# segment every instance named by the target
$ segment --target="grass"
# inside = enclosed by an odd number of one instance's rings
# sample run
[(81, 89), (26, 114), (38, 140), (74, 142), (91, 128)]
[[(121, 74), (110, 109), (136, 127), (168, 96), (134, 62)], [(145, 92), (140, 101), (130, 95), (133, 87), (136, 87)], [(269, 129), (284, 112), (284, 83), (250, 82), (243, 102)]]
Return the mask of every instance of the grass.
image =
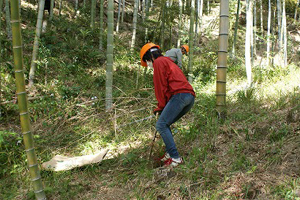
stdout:
[[(152, 109), (156, 103), (153, 88), (151, 70), (146, 71), (138, 66), (138, 51), (130, 54), (124, 43), (130, 39), (127, 34), (121, 34), (116, 39), (114, 82), (114, 110), (110, 113), (105, 112), (105, 55), (97, 51), (98, 31), (89, 31), (89, 17), (84, 14), (72, 21), (65, 17), (55, 20), (41, 40), (37, 77), (38, 81), (34, 90), (29, 91), (31, 119), (37, 155), (40, 163), (47, 161), (57, 154), (69, 156), (77, 156), (95, 153), (98, 149), (109, 148), (109, 153), (101, 163), (86, 166), (63, 172), (41, 171), (48, 199), (198, 199), (202, 200), (223, 199), (297, 199), (300, 187), (299, 172), (300, 139), (298, 109), (300, 98), (299, 68), (292, 63), (286, 68), (275, 67), (267, 70), (253, 68), (254, 83), (251, 88), (245, 87), (245, 71), (241, 62), (230, 58), (228, 62), (227, 103), (227, 119), (221, 124), (216, 117), (215, 108), (215, 62), (217, 57), (208, 44), (203, 51), (202, 57), (208, 59), (195, 60), (194, 85), (197, 95), (196, 102), (191, 112), (173, 125), (174, 135), (180, 153), (184, 158), (185, 164), (173, 170), (167, 177), (160, 178), (157, 174), (158, 163), (148, 160), (150, 146), (154, 132), (155, 118), (132, 123), (136, 120), (142, 119), (152, 115)], [(0, 129), (0, 199), (34, 199), (26, 162), (19, 123), (17, 105), (12, 103), (1, 105)], [(13, 60), (8, 50), (4, 52), (6, 63), (1, 63), (2, 97), (7, 101), (13, 100), (14, 86), (13, 70), (9, 60)], [(23, 29), (24, 49), (24, 65), (29, 67), (34, 23), (22, 20), (27, 29)], [(156, 157), (163, 152), (164, 146), (161, 139), (156, 140), (152, 154)], [(35, 18), (33, 10), (27, 9), (28, 14)], [(48, 69), (43, 68), (47, 62)]]

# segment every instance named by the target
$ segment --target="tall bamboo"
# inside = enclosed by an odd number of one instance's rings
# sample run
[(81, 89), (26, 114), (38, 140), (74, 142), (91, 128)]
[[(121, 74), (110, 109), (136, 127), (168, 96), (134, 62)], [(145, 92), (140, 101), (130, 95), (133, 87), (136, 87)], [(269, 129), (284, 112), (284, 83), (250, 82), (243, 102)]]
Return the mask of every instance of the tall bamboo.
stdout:
[(226, 81), (227, 65), (228, 43), (229, 20), (229, 0), (221, 0), (220, 5), (220, 15), (219, 36), (219, 48), (218, 53), (217, 72), (216, 93), (216, 109), (219, 117), (224, 120), (226, 116)]
[(295, 11), (294, 18), (294, 22), (296, 22), (297, 18), (297, 12), (299, 4), (299, 2), (300, 0), (297, 0)]
[[(252, 59), (254, 59), (254, 58), (256, 55), (256, 33), (257, 27), (256, 29), (257, 19), (256, 4), (256, 0), (253, 0), (253, 54)], [(253, 60), (251, 61), (253, 62)], [(253, 63), (251, 64), (253, 65)]]
[(100, 29), (99, 44), (99, 50), (102, 50), (103, 48), (103, 32), (104, 34), (103, 21), (104, 11), (103, 0), (100, 0), (100, 11), (99, 16), (100, 20), (99, 24), (100, 22)]
[(118, 12), (117, 19), (116, 32), (118, 33), (119, 32), (119, 28), (121, 15), (121, 1), (123, 0), (119, 0), (118, 3)]
[(165, 33), (164, 35), (165, 29), (165, 24), (166, 8), (166, 1), (164, 0), (162, 2), (161, 0), (162, 6), (162, 15), (161, 22), (160, 37), (160, 45), (161, 49), (164, 49), (164, 39)]
[(148, 38), (148, 24), (149, 14), (150, 4), (150, 0), (146, 0), (145, 5), (146, 6), (145, 11), (145, 23), (146, 21), (145, 26), (145, 43), (147, 43), (149, 39)]
[(188, 75), (188, 80), (191, 84), (193, 80), (192, 71), (193, 73), (193, 58), (194, 36), (194, 26), (195, 8), (195, 0), (192, 0), (191, 3), (191, 7), (190, 22), (189, 39), (189, 50), (190, 48), (189, 54), (189, 58)]
[(31, 88), (32, 84), (33, 86), (35, 73), (36, 67), (36, 62), (39, 45), (39, 41), (41, 32), (43, 18), (43, 14), (44, 10), (45, 0), (40, 0), (39, 3), (39, 8), (37, 20), (35, 35), (33, 47), (33, 50), (31, 63), (29, 77), (29, 85)]
[(262, 0), (260, 0), (260, 19), (261, 33), (263, 37), (264, 35), (263, 20), (263, 5)]
[[(1, 33), (2, 24), (2, 19), (1, 21), (2, 16), (2, 12), (3, 0), (0, 0), (0, 31)], [(1, 34), (0, 35), (0, 64), (1, 66), (2, 58), (2, 45), (1, 47), (2, 39)], [(1, 88), (0, 91), (1, 93)]]
[(92, 0), (91, 5), (91, 27), (93, 31), (95, 28), (95, 14), (96, 4), (96, 0)]
[(16, 83), (16, 91), (18, 102), (19, 109), (20, 113), (20, 119), (24, 143), (25, 147), (25, 151), (27, 156), (28, 165), (32, 183), (35, 195), (38, 200), (46, 199), (44, 188), (42, 181), (35, 151), (34, 146), (33, 135), (31, 131), (30, 118), (28, 108), (27, 93), (26, 95), (23, 62), (22, 39), (21, 34), (21, 23), (20, 19), (19, 10), (18, 0), (11, 0), (11, 19), (12, 29), (13, 47), (14, 63)]
[(125, 22), (124, 21), (125, 5), (125, 0), (122, 0), (122, 10), (121, 23)]
[(247, 79), (248, 86), (250, 87), (252, 82), (252, 76), (251, 69), (252, 71), (251, 60), (251, 34), (253, 34), (253, 14), (252, 12), (253, 4), (252, 0), (246, 0), (246, 22), (246, 26), (245, 45), (245, 63)]
[(131, 53), (134, 50), (136, 37), (136, 30), (137, 20), (138, 6), (139, 0), (135, 0), (134, 3), (133, 19), (133, 31), (131, 43)]
[(55, 0), (51, 0), (50, 4), (51, 2), (50, 7), (50, 15), (49, 20), (52, 21), (53, 17), (54, 1)]
[(232, 49), (232, 56), (235, 57), (235, 49), (237, 38), (238, 25), (239, 19), (240, 2), (240, 1), (241, 0), (238, 0), (237, 4), (237, 8), (236, 17), (235, 24), (234, 37)]
[(182, 10), (183, 12), (182, 8), (183, 4), (182, 0), (179, 0), (179, 15), (178, 30), (178, 35), (177, 44), (177, 48), (180, 48), (181, 42), (180, 43), (181, 38), (182, 26)]
[(271, 0), (269, 0), (268, 3), (268, 21), (267, 36), (267, 67), (269, 67), (270, 63), (270, 38), (271, 34), (269, 33), (271, 33), (270, 28), (271, 30)]
[(7, 34), (9, 41), (12, 37), (11, 27), (10, 20), (10, 15), (9, 4), (9, 0), (5, 0), (5, 6), (6, 22), (6, 28)]
[(286, 19), (286, 15), (285, 0), (283, 0), (282, 9), (282, 27), (283, 43), (283, 53), (284, 67), (288, 66), (287, 65), (287, 28)]
[(278, 48), (280, 49), (282, 45), (282, 37), (281, 28), (282, 18), (281, 20), (282, 11), (281, 0), (277, 0), (277, 14), (278, 22), (277, 20), (278, 24)]
[(59, 5), (59, 16), (61, 16), (62, 4), (62, 0), (60, 0)]
[(113, 75), (113, 44), (114, 46), (113, 40), (114, 34), (113, 36), (114, 28), (114, 0), (108, 0), (107, 19), (107, 57), (106, 76), (106, 111), (109, 111), (112, 107), (112, 93)]

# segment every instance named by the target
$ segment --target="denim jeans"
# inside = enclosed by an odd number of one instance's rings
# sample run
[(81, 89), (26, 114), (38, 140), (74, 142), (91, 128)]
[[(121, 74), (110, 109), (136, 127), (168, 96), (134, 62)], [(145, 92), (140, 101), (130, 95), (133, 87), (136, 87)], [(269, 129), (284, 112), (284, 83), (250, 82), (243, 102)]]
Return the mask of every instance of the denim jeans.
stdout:
[(166, 146), (166, 150), (170, 155), (173, 158), (178, 158), (180, 157), (175, 144), (172, 133), (170, 129), (170, 125), (177, 121), (179, 119), (191, 109), (194, 103), (194, 99), (195, 99), (193, 95), (189, 93), (178, 93), (180, 94), (173, 95), (163, 110), (156, 124), (156, 129), (160, 134)]

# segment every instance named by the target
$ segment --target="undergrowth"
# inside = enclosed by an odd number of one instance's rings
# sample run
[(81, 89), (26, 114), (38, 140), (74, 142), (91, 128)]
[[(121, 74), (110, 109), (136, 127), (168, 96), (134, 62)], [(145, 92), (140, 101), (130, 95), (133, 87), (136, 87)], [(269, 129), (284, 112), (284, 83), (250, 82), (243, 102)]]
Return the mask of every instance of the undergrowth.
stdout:
[[(131, 54), (126, 46), (121, 43), (131, 38), (125, 37), (116, 37), (116, 44), (114, 68), (113, 108), (111, 112), (105, 112), (105, 52), (98, 52), (98, 30), (90, 31), (88, 25), (88, 17), (83, 14), (71, 23), (67, 17), (55, 18), (41, 38), (39, 57), (35, 88), (28, 92), (32, 127), (34, 134), (36, 151), (40, 163), (47, 161), (57, 154), (69, 156), (77, 156), (91, 154), (106, 148), (110, 149), (106, 159), (99, 163), (63, 172), (41, 171), (46, 193), (49, 199), (277, 199), (299, 199), (300, 183), (299, 177), (300, 133), (299, 121), (300, 89), (300, 68), (292, 64), (285, 68), (262, 69), (258, 67), (253, 69), (254, 77), (253, 85), (248, 88), (245, 84), (246, 74), (242, 62), (238, 59), (229, 58), (228, 78), (227, 117), (223, 124), (216, 118), (215, 103), (215, 64), (218, 55), (210, 50), (210, 43), (203, 47), (202, 59), (195, 59), (194, 81), (193, 86), (197, 95), (193, 109), (171, 127), (180, 153), (184, 159), (184, 164), (175, 169), (167, 178), (155, 177), (155, 170), (160, 164), (148, 158), (154, 131), (155, 119), (152, 112), (156, 104), (152, 81), (152, 71), (139, 66), (138, 50)], [(18, 108), (16, 102), (12, 58), (8, 47), (9, 43), (3, 43), (7, 46), (4, 55), (7, 62), (1, 62), (1, 94), (5, 103), (0, 105), (1, 114), (0, 141), (0, 199), (34, 199), (27, 167), (18, 116)], [(32, 44), (33, 29), (23, 29), (24, 51), (24, 63), (28, 73)], [(164, 152), (163, 142), (159, 137), (154, 144), (152, 157), (157, 157)], [(37, 18), (33, 10), (27, 9), (25, 14)], [(34, 27), (33, 22), (26, 20), (28, 27)], [(216, 41), (212, 41), (211, 45), (216, 45)]]

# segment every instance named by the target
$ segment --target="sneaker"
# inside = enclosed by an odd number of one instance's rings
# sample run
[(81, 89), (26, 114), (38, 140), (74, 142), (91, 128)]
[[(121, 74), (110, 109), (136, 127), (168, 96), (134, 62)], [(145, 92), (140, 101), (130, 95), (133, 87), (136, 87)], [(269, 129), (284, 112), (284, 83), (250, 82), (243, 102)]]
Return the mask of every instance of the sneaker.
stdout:
[(169, 153), (166, 152), (163, 156), (158, 159), (163, 162), (164, 162), (171, 158), (169, 154)]
[(164, 162), (164, 167), (175, 167), (181, 164), (183, 164), (183, 159), (181, 158), (176, 158), (178, 159), (172, 158), (171, 157)]

